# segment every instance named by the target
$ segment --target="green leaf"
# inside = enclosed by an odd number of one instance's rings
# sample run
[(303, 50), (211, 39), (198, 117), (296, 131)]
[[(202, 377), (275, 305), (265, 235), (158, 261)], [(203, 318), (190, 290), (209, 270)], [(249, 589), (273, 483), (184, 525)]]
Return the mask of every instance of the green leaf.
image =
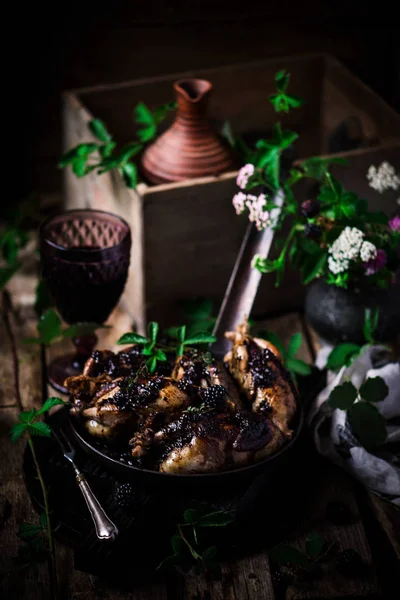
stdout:
[(233, 132), (231, 123), (227, 120), (226, 119), (223, 123), (220, 134), (222, 138), (224, 138), (232, 148), (235, 148), (235, 138)]
[(181, 552), (183, 542), (182, 538), (177, 534), (171, 538), (171, 545), (173, 550), (175, 554), (179, 554), (180, 550)]
[(273, 332), (267, 330), (261, 332), (256, 336), (271, 342), (272, 344), (276, 346), (276, 347), (282, 355), (283, 357), (286, 355), (286, 351), (282, 343), (279, 339), (277, 335)]
[(109, 328), (110, 326), (105, 325), (92, 322), (83, 322), (81, 323), (77, 323), (70, 326), (65, 329), (61, 332), (63, 338), (68, 338), (81, 336), (89, 334), (93, 334), (97, 329)]
[(307, 566), (309, 562), (306, 556), (301, 552), (297, 549), (289, 545), (285, 544), (280, 544), (268, 550), (268, 554), (270, 558), (279, 564), (286, 564), (290, 563), (297, 564), (303, 566)]
[(25, 423), (17, 423), (12, 426), (12, 427), (10, 431), (11, 439), (12, 442), (14, 442), (18, 439), (24, 434), (27, 429), (27, 424)]
[(377, 307), (373, 310), (366, 308), (365, 311), (365, 315), (364, 320), (363, 331), (365, 338), (368, 343), (374, 343), (374, 337), (373, 337), (378, 325), (379, 315), (379, 308)]
[(22, 266), (20, 262), (10, 266), (4, 267), (0, 267), (0, 290), (4, 288), (8, 283), (13, 276), (20, 268)]
[(141, 335), (131, 332), (130, 333), (126, 333), (121, 336), (117, 342), (118, 345), (127, 344), (140, 344), (140, 345), (148, 343), (148, 339), (145, 337)]
[(198, 514), (196, 510), (192, 509), (186, 509), (184, 513), (184, 522), (188, 524), (193, 524), (197, 522), (198, 518)]
[(290, 357), (286, 360), (286, 366), (289, 371), (292, 371), (298, 374), (306, 376), (311, 374), (312, 370), (310, 365), (301, 360)]
[(293, 108), (297, 108), (303, 105), (304, 104), (304, 100), (301, 98), (297, 96), (290, 95), (286, 95), (287, 101), (290, 107)]
[(158, 349), (157, 349), (154, 354), (154, 355), (157, 360), (158, 361), (163, 362), (167, 360), (167, 356), (166, 355), (162, 350)]
[(121, 164), (122, 164), (126, 163), (129, 159), (136, 155), (142, 150), (143, 146), (142, 144), (138, 143), (131, 143), (124, 147), (119, 155), (119, 159)]
[(37, 315), (39, 315), (52, 306), (53, 303), (48, 286), (45, 280), (41, 279), (38, 282), (35, 293), (35, 303), (34, 308)]
[(233, 517), (231, 513), (224, 511), (217, 511), (201, 516), (198, 520), (198, 525), (202, 527), (222, 527), (228, 525), (234, 521)]
[(176, 336), (179, 341), (179, 342), (183, 343), (185, 339), (186, 335), (186, 325), (179, 327), (176, 332), (177, 335)]
[(19, 420), (24, 423), (30, 423), (34, 418), (36, 414), (36, 413), (35, 409), (33, 409), (29, 411), (24, 411), (19, 414)]
[(87, 174), (86, 161), (87, 163), (87, 157), (84, 157), (80, 158), (76, 158), (72, 164), (72, 169), (74, 174), (78, 177), (82, 177)]
[(184, 345), (184, 343), (180, 343), (177, 349), (177, 356), (179, 357), (183, 356), (185, 350)]
[(56, 338), (58, 338), (61, 334), (61, 326), (62, 322), (58, 314), (52, 309), (48, 309), (40, 318), (37, 327), (38, 332), (40, 337), (44, 344), (48, 344)]
[(157, 125), (165, 118), (168, 113), (177, 108), (177, 103), (174, 101), (158, 106), (154, 111), (153, 114), (153, 119)]
[(150, 110), (143, 102), (139, 102), (134, 109), (135, 120), (138, 124), (149, 125), (153, 124), (154, 120), (153, 114)]
[(60, 405), (67, 405), (68, 403), (60, 398), (56, 397), (51, 397), (47, 399), (46, 400), (36, 414), (41, 415), (48, 411), (55, 406)]
[(301, 332), (296, 332), (298, 333), (293, 334), (290, 340), (287, 353), (288, 357), (293, 357), (296, 355), (300, 348), (302, 343), (302, 336)]
[(319, 275), (325, 266), (327, 259), (327, 253), (322, 253), (320, 254), (310, 254), (306, 259), (303, 266), (303, 281), (304, 285), (308, 285), (313, 279)]
[(34, 422), (29, 424), (28, 426), (29, 432), (33, 435), (41, 436), (46, 437), (51, 437), (52, 433), (51, 434), (51, 429), (46, 423), (39, 421), (38, 422)]
[(287, 131), (283, 131), (281, 137), (280, 141), (279, 146), (282, 150), (287, 148), (295, 142), (298, 138), (299, 137), (297, 133), (291, 131), (285, 130)]
[(385, 419), (381, 414), (376, 407), (369, 403), (363, 402), (357, 402), (349, 409), (348, 414), (349, 421), (353, 432), (358, 438), (363, 446), (368, 449), (377, 447), (385, 441), (387, 436)]
[(258, 162), (258, 168), (264, 169), (266, 177), (271, 184), (274, 189), (278, 189), (280, 184), (280, 151), (279, 147), (272, 147), (267, 152), (262, 155)]
[(135, 164), (127, 162), (128, 163), (123, 164), (121, 168), (122, 175), (126, 185), (130, 188), (135, 189), (137, 184), (137, 168)]
[(22, 343), (27, 344), (41, 344), (44, 342), (38, 337), (27, 337), (22, 339)]
[(39, 536), (42, 532), (42, 526), (38, 524), (22, 523), (18, 529), (17, 535), (21, 540), (25, 541), (30, 540), (34, 537)]
[(156, 357), (155, 356), (151, 356), (147, 361), (146, 364), (148, 369), (150, 373), (154, 373), (156, 369), (157, 361)]
[(192, 337), (186, 339), (184, 342), (185, 345), (189, 345), (206, 344), (214, 343), (216, 340), (215, 336), (209, 334), (205, 332), (199, 332), (199, 333)]
[(156, 342), (159, 329), (159, 326), (157, 322), (150, 322), (148, 325), (148, 337), (150, 341), (154, 343)]
[(289, 83), (290, 79), (290, 74), (284, 69), (282, 69), (275, 74), (275, 81), (277, 89), (282, 92), (285, 92)]
[(358, 395), (357, 389), (355, 387), (351, 382), (347, 382), (335, 387), (330, 394), (329, 399), (329, 404), (332, 408), (336, 409), (337, 408), (343, 410), (349, 409), (354, 403)]
[(361, 348), (359, 345), (351, 343), (343, 343), (335, 347), (330, 353), (327, 360), (327, 368), (335, 371), (339, 369), (344, 366), (349, 366), (354, 359), (359, 356)]
[(103, 142), (107, 142), (111, 141), (112, 137), (108, 131), (103, 121), (99, 119), (94, 119), (89, 122), (88, 126), (93, 135)]
[(112, 155), (113, 151), (117, 145), (115, 141), (111, 141), (106, 143), (98, 148), (101, 159), (105, 159), (110, 157)]
[(369, 378), (363, 383), (359, 389), (359, 393), (362, 398), (368, 402), (381, 402), (386, 398), (389, 393), (389, 389), (385, 381), (381, 377), (377, 376), (378, 377)]
[(324, 540), (317, 532), (313, 531), (310, 536), (306, 542), (306, 552), (308, 556), (312, 558), (316, 558), (321, 555), (324, 545)]

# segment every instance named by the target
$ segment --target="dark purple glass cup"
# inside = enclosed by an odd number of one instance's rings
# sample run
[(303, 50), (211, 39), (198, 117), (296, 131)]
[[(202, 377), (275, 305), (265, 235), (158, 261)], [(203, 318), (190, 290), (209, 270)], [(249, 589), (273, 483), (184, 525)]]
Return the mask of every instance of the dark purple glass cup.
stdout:
[[(113, 214), (95, 210), (77, 210), (65, 211), (49, 218), (40, 227), (39, 236), (42, 277), (46, 282), (55, 305), (66, 323), (71, 324), (87, 322), (101, 324), (105, 322), (118, 302), (126, 284), (130, 260), (131, 236), (129, 225), (121, 218)], [(49, 366), (49, 381), (58, 391), (65, 392), (64, 382), (67, 377), (80, 373), (97, 340), (94, 334), (72, 338), (76, 348), (76, 353), (58, 357)]]

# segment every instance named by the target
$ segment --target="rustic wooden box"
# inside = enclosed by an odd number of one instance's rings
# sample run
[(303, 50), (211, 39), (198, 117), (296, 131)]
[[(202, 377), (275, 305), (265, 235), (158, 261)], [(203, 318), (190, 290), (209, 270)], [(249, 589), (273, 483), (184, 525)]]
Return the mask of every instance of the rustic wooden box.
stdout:
[[(361, 125), (365, 147), (335, 154), (349, 158), (351, 167), (340, 168), (339, 175), (348, 188), (362, 194), (376, 207), (382, 204), (382, 198), (367, 185), (366, 174), (369, 165), (386, 160), (400, 167), (400, 116), (334, 58), (324, 55), (309, 55), (299, 57), (281, 58), (165, 76), (70, 91), (64, 94), (64, 148), (68, 149), (80, 142), (92, 140), (86, 124), (95, 116), (102, 119), (119, 142), (129, 142), (134, 136), (133, 108), (140, 100), (152, 106), (173, 100), (172, 82), (180, 78), (194, 76), (209, 79), (214, 87), (210, 103), (210, 117), (217, 128), (227, 119), (235, 133), (268, 132), (277, 118), (268, 101), (276, 71), (284, 67), (292, 74), (291, 91), (307, 100), (303, 107), (281, 118), (284, 125), (301, 134), (297, 147), (300, 158), (328, 153), (332, 146), (332, 135), (344, 120), (357, 117)], [(247, 222), (236, 216), (231, 203), (233, 195), (236, 191), (236, 172), (177, 183), (154, 186), (139, 184), (136, 191), (127, 189), (118, 173), (108, 173), (101, 176), (90, 175), (78, 180), (69, 169), (65, 171), (65, 207), (92, 207), (114, 212), (128, 219), (132, 229), (133, 241), (130, 274), (122, 302), (142, 331), (148, 318), (170, 323), (179, 319), (179, 300), (202, 296), (212, 298), (217, 310), (222, 299)], [(304, 293), (296, 275), (291, 272), (279, 289), (274, 287), (274, 275), (264, 276), (254, 311), (259, 316), (283, 311), (296, 310), (301, 306)], [(393, 213), (395, 209), (395, 193), (386, 196), (386, 210)]]

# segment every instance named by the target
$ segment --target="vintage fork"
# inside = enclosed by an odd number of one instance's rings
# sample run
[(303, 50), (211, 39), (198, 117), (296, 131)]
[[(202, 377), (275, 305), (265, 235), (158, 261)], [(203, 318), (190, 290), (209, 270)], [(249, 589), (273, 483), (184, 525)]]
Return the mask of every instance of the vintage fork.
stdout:
[(64, 456), (71, 464), (75, 472), (77, 482), (85, 500), (95, 526), (97, 537), (102, 540), (110, 540), (115, 538), (118, 534), (118, 530), (115, 524), (108, 517), (90, 487), (85, 476), (78, 468), (75, 462), (75, 450), (71, 444), (67, 436), (63, 430), (59, 428), (59, 434), (53, 430), (52, 433), (60, 446)]

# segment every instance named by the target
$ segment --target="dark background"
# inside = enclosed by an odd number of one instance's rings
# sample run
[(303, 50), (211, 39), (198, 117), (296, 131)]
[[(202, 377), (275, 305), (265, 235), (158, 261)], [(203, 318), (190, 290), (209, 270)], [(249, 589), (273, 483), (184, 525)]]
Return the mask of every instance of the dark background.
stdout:
[(60, 94), (66, 89), (120, 81), (196, 68), (209, 67), (261, 58), (323, 51), (334, 55), (396, 108), (400, 109), (400, 28), (393, 8), (387, 3), (360, 4), (342, 0), (319, 2), (315, 0), (306, 2), (210, 1), (189, 0), (183, 1), (140, 0), (110, 3), (77, 2), (29, 7), (18, 5), (9, 8), (16, 17), (8, 21), (10, 28), (4, 64), (8, 71), (7, 126), (11, 128), (12, 158), (6, 163), (12, 174), (12, 192), (3, 199), (2, 207), (35, 191), (52, 203), (60, 201), (60, 175), (55, 165), (61, 152), (61, 113)]

